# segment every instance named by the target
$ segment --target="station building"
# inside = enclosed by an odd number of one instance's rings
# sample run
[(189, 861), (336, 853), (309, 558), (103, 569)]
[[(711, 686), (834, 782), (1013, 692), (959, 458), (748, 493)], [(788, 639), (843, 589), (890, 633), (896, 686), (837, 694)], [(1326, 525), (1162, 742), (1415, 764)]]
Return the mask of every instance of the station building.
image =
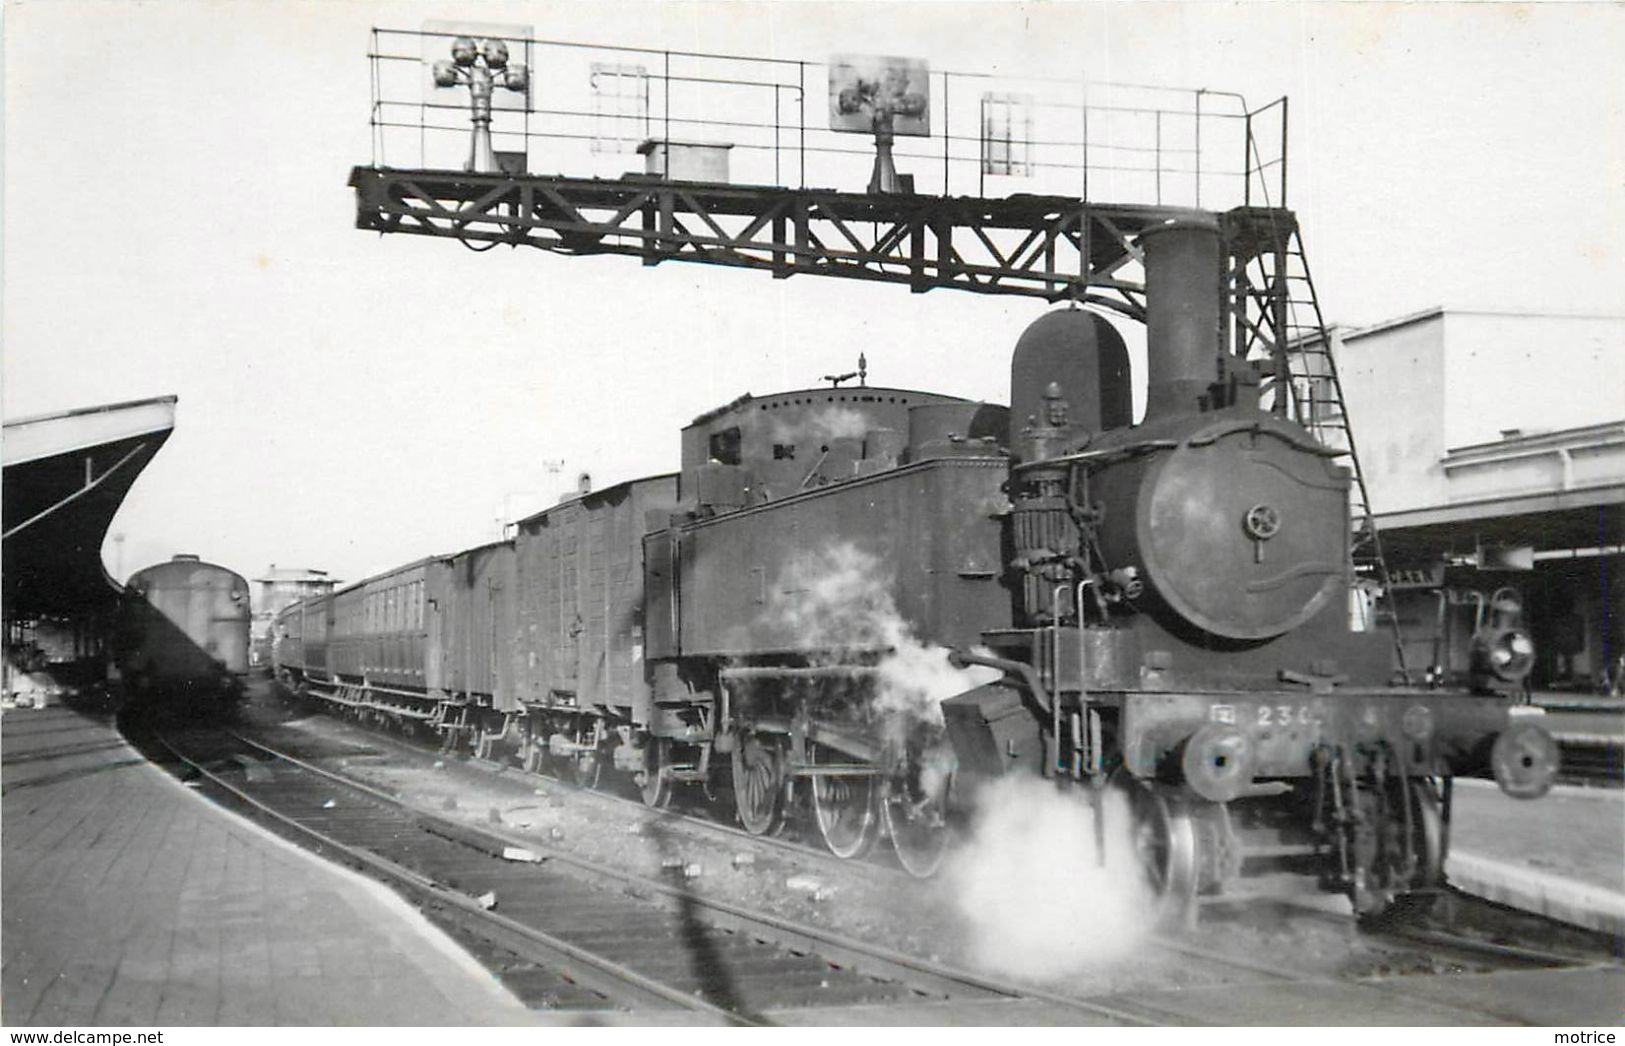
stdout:
[(251, 654), (251, 663), (257, 666), (269, 663), (269, 647), (274, 617), (289, 605), (306, 598), (330, 593), (339, 582), (324, 571), (306, 568), (280, 568), (273, 562), (260, 577), (254, 579)]
[(1625, 664), (1625, 317), (1483, 312), (1436, 308), (1359, 329), (1333, 329), (1332, 345), (1371, 503), (1391, 569), (1410, 667), (1437, 662), (1451, 642), (1444, 632), (1470, 630), (1472, 618), (1493, 614), (1496, 593), (1513, 592), (1539, 652), (1530, 683), (1536, 690), (1619, 691)]

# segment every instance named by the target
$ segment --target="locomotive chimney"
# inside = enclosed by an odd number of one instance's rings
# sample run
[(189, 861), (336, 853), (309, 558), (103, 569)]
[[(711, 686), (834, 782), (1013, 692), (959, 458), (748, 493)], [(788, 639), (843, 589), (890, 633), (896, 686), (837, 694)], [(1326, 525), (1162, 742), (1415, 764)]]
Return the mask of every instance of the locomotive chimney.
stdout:
[(1213, 385), (1220, 380), (1222, 262), (1218, 226), (1210, 220), (1179, 219), (1146, 229), (1140, 236), (1146, 274), (1148, 369), (1146, 420), (1199, 412)]

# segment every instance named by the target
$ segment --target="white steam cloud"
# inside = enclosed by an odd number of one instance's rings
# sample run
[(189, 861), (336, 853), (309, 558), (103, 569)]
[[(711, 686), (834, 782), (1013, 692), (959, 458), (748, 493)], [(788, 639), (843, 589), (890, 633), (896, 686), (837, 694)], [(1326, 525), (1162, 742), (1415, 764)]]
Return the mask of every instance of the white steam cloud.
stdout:
[(1133, 953), (1149, 936), (1150, 890), (1135, 861), (1127, 800), (1111, 792), (1104, 799), (1106, 861), (1100, 862), (1093, 805), (1081, 790), (1062, 792), (1050, 781), (1025, 776), (997, 779), (979, 792), (970, 839), (951, 855), (944, 876), (968, 931), (973, 957), (992, 972), (1051, 982)]
[(794, 421), (788, 421), (778, 417), (773, 418), (774, 441), (779, 442), (796, 442), (800, 439), (825, 440), (839, 438), (862, 438), (874, 424), (862, 412), (849, 407), (829, 406), (812, 412)]
[(898, 610), (891, 594), (892, 578), (877, 557), (843, 542), (819, 552), (802, 554), (785, 567), (771, 610), (778, 624), (821, 652), (820, 659), (845, 664), (868, 652), (885, 651), (878, 664), (877, 684), (872, 697), (874, 709), (883, 715), (942, 725), (940, 701), (999, 677), (999, 671), (977, 666), (961, 669), (949, 664), (949, 649), (920, 640)]

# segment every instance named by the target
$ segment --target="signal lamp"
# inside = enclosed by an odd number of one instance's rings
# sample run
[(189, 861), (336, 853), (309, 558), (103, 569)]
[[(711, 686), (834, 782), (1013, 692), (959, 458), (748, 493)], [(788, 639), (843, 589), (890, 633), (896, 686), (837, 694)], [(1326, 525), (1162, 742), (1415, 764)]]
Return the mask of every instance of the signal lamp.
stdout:
[(439, 60), (432, 64), (433, 81), (439, 87), (467, 86), (470, 91), (472, 137), (469, 158), (463, 167), (467, 172), (496, 173), (500, 171), (491, 142), (492, 98), (494, 90), (499, 87), (516, 92), (525, 92), (529, 85), (528, 69), (521, 63), (509, 64), (510, 53), (506, 42), (499, 38), (486, 38), (476, 42), (472, 37), (460, 36), (451, 43), (451, 61)]

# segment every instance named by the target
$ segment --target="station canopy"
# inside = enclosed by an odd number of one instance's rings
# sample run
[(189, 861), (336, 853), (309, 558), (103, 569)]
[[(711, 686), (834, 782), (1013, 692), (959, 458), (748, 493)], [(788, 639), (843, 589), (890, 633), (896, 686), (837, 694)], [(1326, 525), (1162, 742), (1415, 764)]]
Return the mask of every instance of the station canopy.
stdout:
[(3, 429), (3, 596), (6, 618), (91, 615), (111, 604), (119, 589), (102, 564), (101, 549), (112, 520), (133, 483), (173, 431), (177, 397), (166, 396), (5, 421)]

